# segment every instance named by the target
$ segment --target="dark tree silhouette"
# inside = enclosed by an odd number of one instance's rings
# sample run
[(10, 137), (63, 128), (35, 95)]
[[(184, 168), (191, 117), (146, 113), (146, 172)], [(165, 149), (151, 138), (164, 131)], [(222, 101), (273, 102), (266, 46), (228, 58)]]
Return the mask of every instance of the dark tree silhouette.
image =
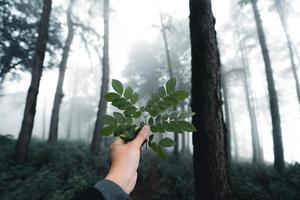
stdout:
[(74, 3), (75, 0), (70, 0), (66, 15), (67, 15), (67, 19), (68, 31), (67, 37), (64, 48), (63, 49), (62, 58), (59, 67), (59, 75), (56, 89), (54, 101), (52, 111), (48, 141), (50, 143), (52, 143), (57, 142), (58, 132), (59, 114), (61, 103), (63, 96), (63, 86), (65, 74), (66, 69), (69, 56), (69, 54), (74, 36), (74, 27), (72, 19), (72, 11)]
[(109, 77), (109, 11), (110, 7), (109, 4), (109, 0), (104, 0), (104, 10), (103, 14), (104, 26), (104, 43), (103, 48), (102, 69), (102, 78), (99, 104), (98, 105), (98, 109), (96, 117), (96, 121), (91, 144), (90, 148), (91, 152), (95, 153), (99, 153), (100, 149), (100, 147), (101, 137), (100, 132), (103, 127), (103, 124), (100, 117), (104, 115), (106, 111), (107, 103), (105, 99), (105, 95), (108, 91)]
[(280, 171), (284, 168), (284, 153), (282, 139), (281, 126), (281, 122), (279, 110), (277, 91), (276, 92), (275, 86), (272, 67), (268, 49), (265, 36), (264, 30), (262, 25), (262, 21), (260, 15), (257, 5), (257, 0), (251, 0), (251, 3), (254, 14), (257, 30), (257, 32), (262, 53), (265, 66), (266, 77), (269, 95), (270, 107), (272, 124), (273, 130), (272, 129), (273, 137), (274, 159), (274, 167)]
[(43, 69), (43, 65), (46, 49), (48, 38), (49, 21), (50, 17), (51, 10), (52, 0), (44, 0), (43, 9), (38, 29), (38, 36), (36, 46), (36, 51), (33, 59), (32, 72), (32, 76), (31, 81), (26, 100), (26, 104), (23, 118), (21, 130), (17, 141), (16, 150), (16, 160), (18, 163), (22, 163), (26, 161), (28, 153), (28, 149), (31, 138), (34, 121), (36, 110), (37, 97), (39, 90), (40, 81)]
[(226, 149), (226, 139), (227, 135), (223, 119), (222, 108), (221, 92), (220, 61), (215, 29), (215, 20), (212, 11), (211, 0), (190, 0), (190, 21), (192, 64), (192, 111), (197, 114), (193, 117), (193, 122), (197, 129), (197, 132), (193, 133), (194, 157), (194, 167), (195, 187), (196, 199), (207, 200), (215, 200), (230, 199), (231, 195), (231, 190), (229, 182), (229, 168), (228, 157)]

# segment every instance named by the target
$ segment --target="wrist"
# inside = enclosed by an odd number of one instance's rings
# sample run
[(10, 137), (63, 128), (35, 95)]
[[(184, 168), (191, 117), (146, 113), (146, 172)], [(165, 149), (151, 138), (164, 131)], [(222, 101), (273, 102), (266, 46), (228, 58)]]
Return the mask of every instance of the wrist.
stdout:
[(127, 189), (126, 191), (127, 185), (126, 181), (121, 177), (123, 176), (118, 175), (118, 174), (111, 171), (110, 171), (106, 177), (105, 176), (105, 180), (108, 180), (113, 182), (119, 186), (124, 191), (128, 194)]

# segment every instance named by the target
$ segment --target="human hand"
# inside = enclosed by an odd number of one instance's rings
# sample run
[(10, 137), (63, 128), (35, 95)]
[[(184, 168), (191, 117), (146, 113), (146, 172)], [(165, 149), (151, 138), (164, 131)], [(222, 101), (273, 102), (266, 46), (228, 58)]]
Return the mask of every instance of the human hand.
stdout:
[(144, 142), (147, 138), (149, 134), (149, 126), (144, 126), (133, 141), (126, 143), (120, 138), (114, 141), (111, 146), (111, 167), (109, 172), (105, 179), (113, 182), (120, 186), (127, 194), (130, 194), (134, 188), (136, 184), (137, 178), (137, 169), (139, 165), (141, 147)]

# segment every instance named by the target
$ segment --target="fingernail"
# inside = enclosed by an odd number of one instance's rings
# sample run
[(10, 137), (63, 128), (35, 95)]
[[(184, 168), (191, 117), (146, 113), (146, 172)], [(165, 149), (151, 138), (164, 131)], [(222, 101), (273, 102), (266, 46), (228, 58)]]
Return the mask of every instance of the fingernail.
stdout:
[(147, 125), (146, 125), (142, 128), (146, 131), (149, 132), (150, 130), (149, 126)]

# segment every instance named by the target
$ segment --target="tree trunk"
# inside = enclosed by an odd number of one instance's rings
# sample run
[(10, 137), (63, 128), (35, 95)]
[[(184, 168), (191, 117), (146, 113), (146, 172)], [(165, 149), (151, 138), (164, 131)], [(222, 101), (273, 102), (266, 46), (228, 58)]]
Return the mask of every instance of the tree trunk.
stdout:
[(296, 92), (298, 100), (299, 105), (300, 103), (300, 91), (299, 78), (297, 72), (297, 70), (294, 58), (294, 54), (292, 45), (290, 37), (288, 31), (288, 27), (286, 22), (285, 13), (282, 5), (282, 1), (280, 0), (275, 0), (275, 6), (281, 22), (282, 27), (284, 31), (287, 43), (287, 45), (289, 53), (292, 70), (295, 81)]
[(64, 48), (63, 50), (62, 59), (60, 63), (59, 70), (59, 75), (56, 90), (54, 101), (53, 105), (51, 118), (50, 123), (50, 128), (49, 132), (48, 143), (53, 143), (57, 142), (58, 134), (59, 113), (62, 99), (63, 97), (63, 86), (66, 68), (68, 60), (72, 42), (74, 37), (74, 31), (72, 19), (72, 10), (74, 3), (75, 0), (70, 0), (67, 12), (67, 17), (68, 33)]
[(100, 153), (100, 147), (101, 137), (100, 132), (103, 127), (103, 124), (100, 118), (104, 115), (106, 111), (107, 103), (105, 99), (105, 96), (108, 90), (109, 78), (109, 0), (104, 0), (104, 10), (103, 14), (104, 24), (104, 42), (103, 49), (102, 70), (102, 81), (100, 94), (100, 98), (98, 106), (98, 111), (97, 111), (95, 127), (93, 132), (92, 143), (91, 141), (90, 151), (96, 154)]
[[(161, 12), (160, 11), (160, 16), (161, 30), (163, 38), (165, 51), (166, 53), (167, 63), (169, 75), (170, 78), (173, 78), (174, 76), (172, 65), (170, 53), (167, 37), (166, 33), (166, 29), (165, 25), (163, 21), (163, 17)], [(178, 133), (174, 133), (174, 139), (175, 143), (174, 148), (174, 156), (177, 157), (178, 157), (179, 149), (179, 138)], [(176, 110), (175, 106), (174, 108), (174, 112)]]
[(207, 200), (222, 200), (231, 198), (231, 191), (229, 177), (229, 167), (228, 156), (226, 152), (227, 135), (224, 121), (223, 121), (221, 92), (220, 61), (215, 29), (215, 19), (212, 12), (211, 4), (211, 0), (190, 0), (190, 27), (191, 41), (192, 63), (192, 111), (196, 113), (192, 120), (198, 131), (193, 133), (194, 163), (195, 189), (196, 199)]
[(256, 116), (254, 108), (252, 104), (253, 98), (252, 96), (251, 85), (249, 78), (250, 74), (249, 69), (247, 58), (245, 51), (245, 45), (243, 40), (240, 36), (240, 35), (239, 27), (237, 31), (239, 42), (239, 50), (241, 54), (241, 58), (243, 69), (243, 81), (244, 89), (246, 97), (247, 109), (249, 113), (249, 116), (251, 128), (252, 148), (253, 152), (253, 156), (252, 160), (254, 164), (262, 163), (263, 161), (263, 155), (261, 151), (260, 144), (259, 136), (258, 132)]
[(48, 98), (44, 97), (45, 98), (44, 100), (42, 114), (42, 139), (45, 140), (46, 134), (46, 113), (47, 99)]
[(269, 95), (270, 107), (271, 116), (273, 131), (272, 129), (273, 137), (274, 159), (274, 165), (277, 170), (281, 171), (284, 167), (284, 153), (282, 139), (281, 127), (281, 123), (279, 109), (277, 92), (276, 92), (271, 63), (267, 46), (264, 32), (261, 19), (256, 2), (256, 0), (251, 0), (251, 2), (255, 18), (257, 29), (257, 31), (264, 61), (268, 88)]
[(29, 143), (30, 143), (36, 110), (37, 97), (39, 90), (40, 81), (43, 69), (43, 65), (46, 49), (48, 38), (49, 21), (50, 17), (52, 0), (44, 0), (43, 9), (38, 29), (38, 36), (36, 46), (36, 51), (33, 59), (31, 83), (28, 92), (26, 100), (26, 104), (22, 124), (21, 131), (20, 131), (16, 147), (16, 160), (18, 163), (22, 163), (26, 161), (28, 153)]
[(227, 149), (226, 149), (227, 151), (228, 159), (230, 162), (231, 158), (231, 125), (229, 109), (229, 104), (228, 87), (226, 83), (224, 70), (224, 66), (221, 66), (221, 82), (223, 94), (224, 107), (226, 123), (227, 131), (227, 145), (226, 143)]

